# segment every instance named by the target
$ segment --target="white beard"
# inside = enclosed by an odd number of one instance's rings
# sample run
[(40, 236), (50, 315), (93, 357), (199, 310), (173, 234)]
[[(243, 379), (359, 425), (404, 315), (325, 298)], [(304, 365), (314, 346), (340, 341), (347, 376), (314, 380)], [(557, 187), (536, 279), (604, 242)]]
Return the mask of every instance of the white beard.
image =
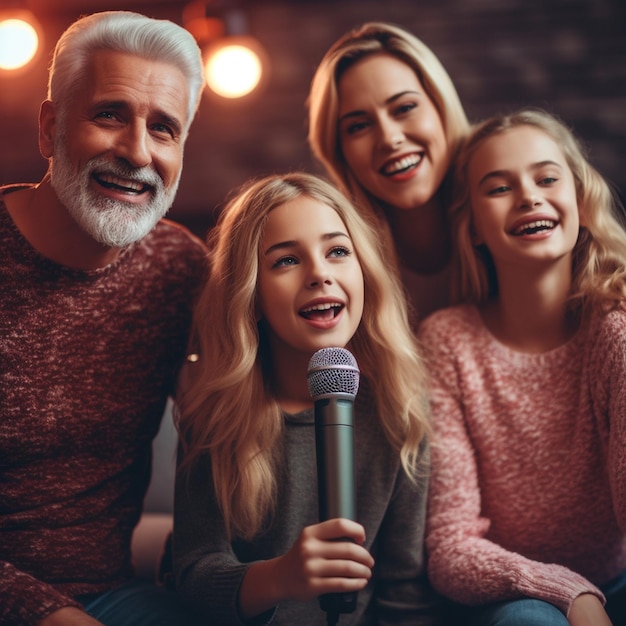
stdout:
[[(173, 203), (180, 179), (180, 175), (167, 190), (160, 177), (151, 167), (133, 168), (120, 161), (104, 157), (96, 157), (88, 161), (80, 172), (75, 171), (65, 149), (65, 133), (61, 132), (55, 142), (55, 150), (50, 169), (52, 187), (70, 214), (80, 227), (98, 242), (106, 246), (120, 248), (140, 240), (150, 232), (156, 224), (167, 212)], [(94, 191), (90, 184), (93, 172), (105, 173), (152, 186), (150, 199), (142, 204), (129, 203), (104, 196)]]

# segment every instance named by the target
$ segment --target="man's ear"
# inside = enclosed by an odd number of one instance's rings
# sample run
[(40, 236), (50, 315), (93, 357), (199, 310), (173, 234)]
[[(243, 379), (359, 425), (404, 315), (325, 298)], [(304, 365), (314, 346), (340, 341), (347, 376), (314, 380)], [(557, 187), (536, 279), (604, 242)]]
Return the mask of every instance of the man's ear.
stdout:
[(55, 106), (51, 101), (45, 100), (41, 105), (39, 115), (39, 150), (43, 157), (47, 159), (53, 156), (55, 139), (57, 126), (57, 119)]

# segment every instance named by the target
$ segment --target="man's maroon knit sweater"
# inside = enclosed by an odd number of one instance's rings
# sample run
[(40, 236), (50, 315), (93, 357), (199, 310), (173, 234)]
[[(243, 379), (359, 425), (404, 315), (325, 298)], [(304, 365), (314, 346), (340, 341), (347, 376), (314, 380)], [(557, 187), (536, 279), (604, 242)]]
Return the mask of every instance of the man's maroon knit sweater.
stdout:
[(141, 242), (126, 248), (114, 264), (92, 272), (66, 268), (40, 256), (18, 232), (0, 195), (0, 496), (0, 624), (31, 624), (62, 606), (74, 605), (73, 595), (104, 591), (133, 577), (130, 552), (131, 535), (140, 515), (151, 467), (151, 442), (157, 432), (168, 394), (172, 392), (178, 367), (185, 354), (193, 301), (204, 275), (205, 247), (183, 228), (164, 220)]

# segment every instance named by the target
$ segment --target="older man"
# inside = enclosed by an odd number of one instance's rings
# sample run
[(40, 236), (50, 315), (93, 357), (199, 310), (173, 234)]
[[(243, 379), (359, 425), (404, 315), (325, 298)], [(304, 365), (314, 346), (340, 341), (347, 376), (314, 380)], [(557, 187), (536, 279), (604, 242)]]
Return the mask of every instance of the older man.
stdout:
[(51, 68), (47, 100), (41, 105), (39, 142), (42, 155), (49, 160), (49, 171), (37, 185), (11, 185), (0, 190), (0, 459), (0, 625), (70, 626), (192, 624), (194, 618), (183, 611), (172, 592), (134, 580), (130, 544), (150, 476), (151, 445), (186, 351), (193, 301), (205, 271), (205, 247), (184, 228), (162, 219), (174, 200), (181, 172), (184, 144), (198, 105), (203, 84), (200, 51), (190, 34), (175, 24), (128, 12), (106, 12), (84, 17), (68, 28), (57, 44)]

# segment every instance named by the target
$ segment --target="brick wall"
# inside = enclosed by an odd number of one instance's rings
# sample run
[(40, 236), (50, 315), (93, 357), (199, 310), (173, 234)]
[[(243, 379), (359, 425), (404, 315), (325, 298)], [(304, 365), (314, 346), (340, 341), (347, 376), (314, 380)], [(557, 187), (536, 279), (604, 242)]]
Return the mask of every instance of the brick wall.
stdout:
[[(626, 4), (621, 0), (315, 0), (285, 1), (276, 0), (243, 2), (251, 32), (260, 40), (271, 60), (271, 74), (259, 93), (235, 103), (206, 94), (188, 142), (182, 184), (172, 215), (203, 236), (227, 194), (250, 177), (294, 169), (319, 170), (311, 158), (306, 143), (305, 99), (315, 66), (329, 45), (344, 31), (366, 20), (387, 20), (409, 28), (436, 52), (454, 79), (471, 121), (526, 105), (543, 106), (564, 118), (587, 144), (592, 162), (618, 187), (623, 197), (626, 185)], [(29, 75), (13, 79), (0, 77), (0, 183), (39, 179), (46, 167), (37, 151), (36, 122), (38, 104), (45, 93), (45, 58)], [(131, 8), (179, 22), (183, 2), (125, 2), (115, 3), (92, 0), (82, 8), (77, 0), (68, 0), (45, 20), (51, 30), (48, 47), (68, 23), (83, 11), (107, 8)]]

